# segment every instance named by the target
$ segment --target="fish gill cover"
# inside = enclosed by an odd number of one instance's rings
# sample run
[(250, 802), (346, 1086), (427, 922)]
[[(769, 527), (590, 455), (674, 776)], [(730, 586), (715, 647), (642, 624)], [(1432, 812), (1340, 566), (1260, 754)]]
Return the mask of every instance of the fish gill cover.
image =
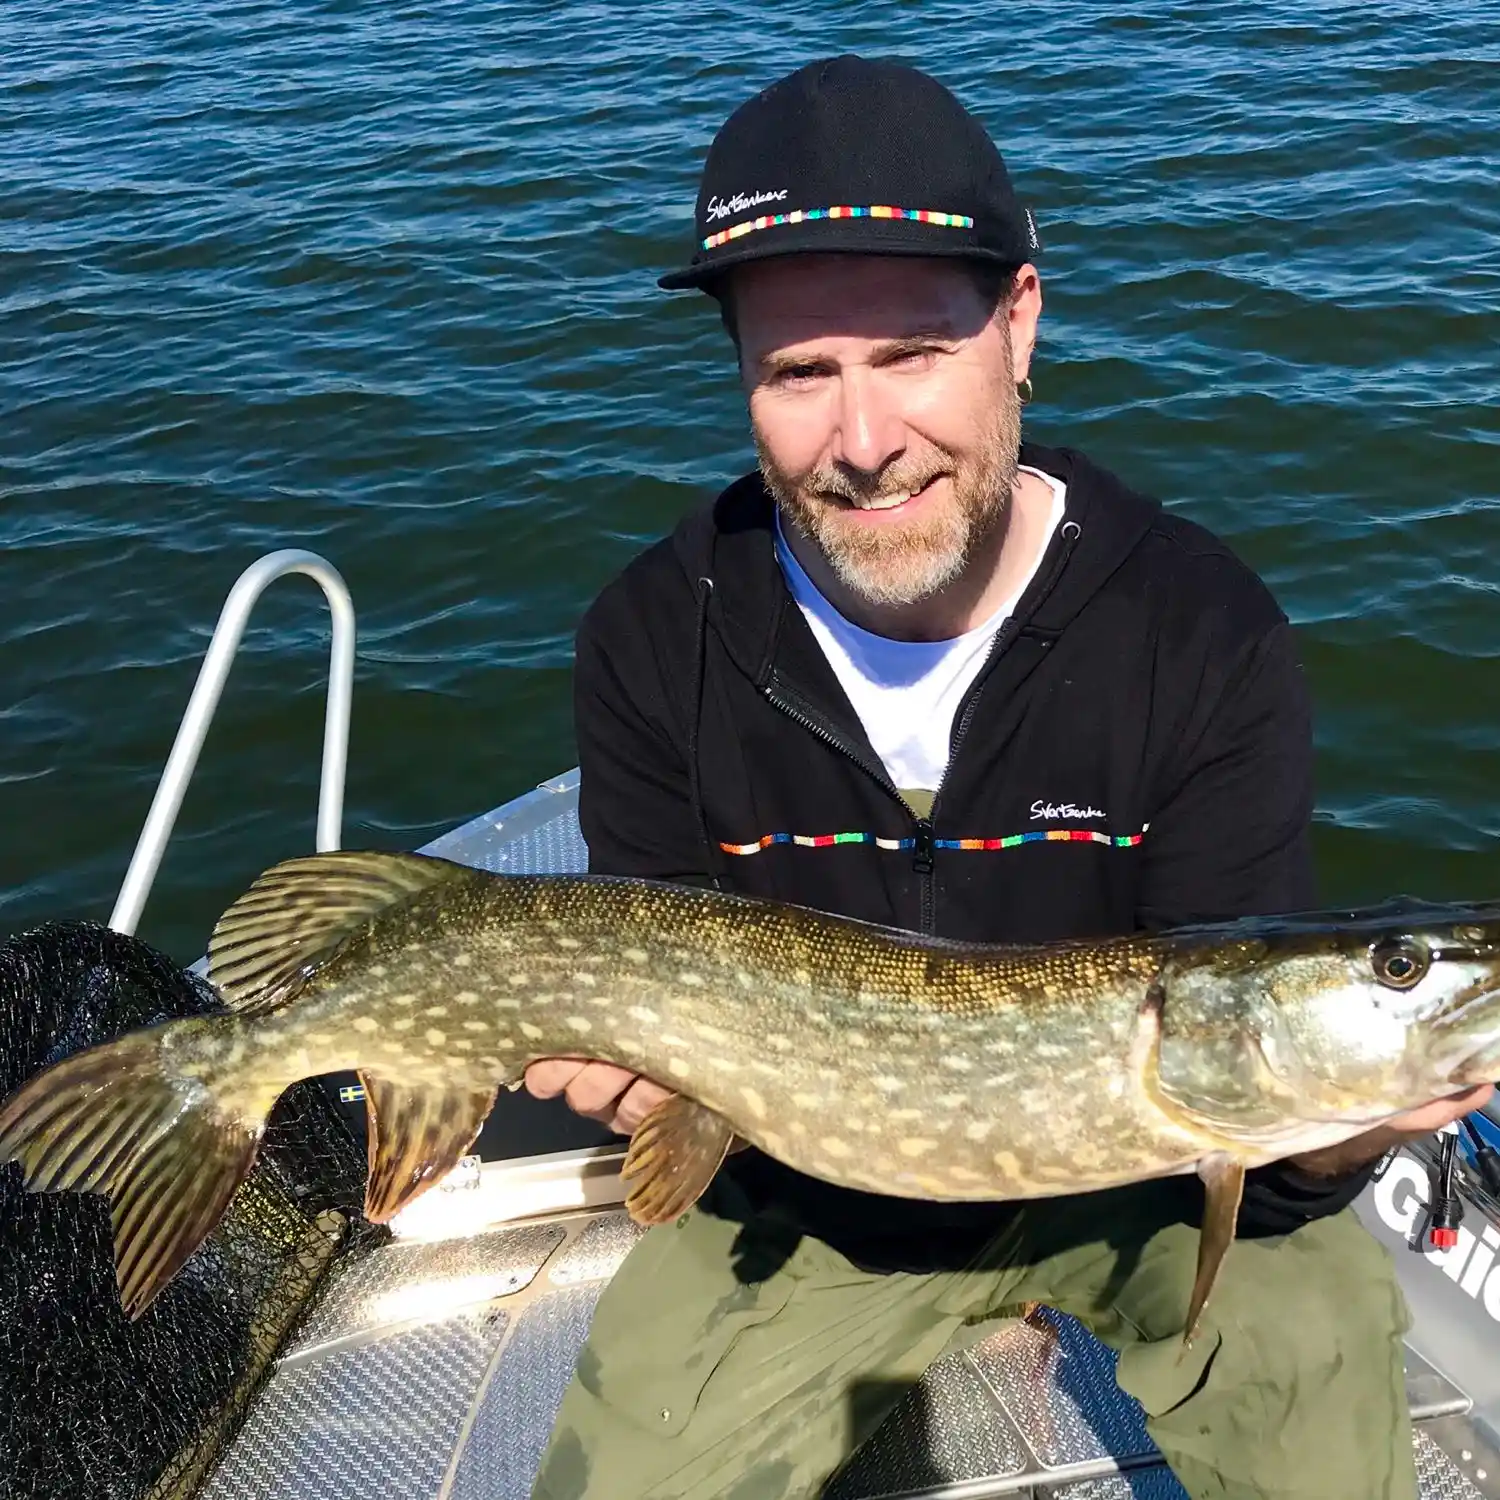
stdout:
[[(102, 1500), (180, 1500), (196, 1491), (235, 1432), (273, 1359), (336, 1257), (385, 1234), (359, 1217), (365, 1172), (364, 1148), (315, 1082), (289, 1089), (274, 1113), (255, 1168), (221, 1224), (140, 1322), (127, 1321), (116, 1294), (108, 1203), (99, 1194), (24, 1194), (19, 1167), (0, 1166), (0, 1486), (11, 1495), (87, 1495)], [(86, 922), (40, 926), (0, 943), (0, 1100), (41, 1067), (140, 1026), (221, 1008), (213, 987), (139, 941)]]

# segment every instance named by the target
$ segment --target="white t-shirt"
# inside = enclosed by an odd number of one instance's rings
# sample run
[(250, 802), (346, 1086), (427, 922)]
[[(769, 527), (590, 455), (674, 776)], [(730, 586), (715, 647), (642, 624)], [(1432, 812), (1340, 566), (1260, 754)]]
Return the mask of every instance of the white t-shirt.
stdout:
[(1027, 573), (1014, 591), (984, 623), (952, 639), (932, 642), (910, 642), (874, 635), (842, 617), (820, 592), (788, 547), (777, 515), (775, 550), (789, 589), (863, 725), (872, 746), (899, 790), (937, 790), (947, 763), (954, 716), (987, 657), (994, 638), (1034, 576), (1065, 510), (1066, 488), (1060, 480), (1027, 466), (1025, 471), (1045, 481), (1054, 493), (1050, 521)]

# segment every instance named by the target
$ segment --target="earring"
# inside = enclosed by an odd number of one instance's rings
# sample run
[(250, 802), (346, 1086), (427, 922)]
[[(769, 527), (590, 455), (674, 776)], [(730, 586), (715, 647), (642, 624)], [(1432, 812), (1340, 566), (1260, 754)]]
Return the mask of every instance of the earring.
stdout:
[(1034, 396), (1034, 389), (1029, 376), (1017, 385), (1019, 404), (1024, 407), (1030, 403)]

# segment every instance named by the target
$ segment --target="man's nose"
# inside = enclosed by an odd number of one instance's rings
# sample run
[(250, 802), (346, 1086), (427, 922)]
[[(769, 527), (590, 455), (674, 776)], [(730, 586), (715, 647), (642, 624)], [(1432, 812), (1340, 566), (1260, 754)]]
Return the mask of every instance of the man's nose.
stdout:
[(855, 367), (842, 372), (840, 380), (838, 421), (833, 444), (833, 458), (850, 468), (871, 474), (877, 473), (904, 450), (905, 427), (895, 406), (881, 390), (881, 383), (867, 368)]

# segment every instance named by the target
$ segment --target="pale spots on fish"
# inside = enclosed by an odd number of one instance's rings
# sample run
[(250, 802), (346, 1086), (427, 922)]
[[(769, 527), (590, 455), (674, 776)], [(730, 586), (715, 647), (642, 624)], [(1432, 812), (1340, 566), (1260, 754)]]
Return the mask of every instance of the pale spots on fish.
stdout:
[(1001, 1055), (1009, 1055), (1015, 1051), (1015, 1044), (1007, 1039), (999, 1038), (984, 1044), (983, 1049), (986, 1053)]
[(954, 1181), (962, 1183), (978, 1183), (985, 1180), (982, 1174), (964, 1166), (955, 1164), (948, 1167), (948, 1174)]
[(596, 987), (598, 981), (595, 975), (584, 970), (580, 970), (571, 975), (574, 982), (586, 988)]
[[(467, 953), (459, 953), (453, 960), (454, 966), (460, 968), (466, 968), (470, 966), (472, 962), (472, 956)], [(508, 948), (510, 945), (509, 940), (503, 939), (500, 942), (500, 946)]]
[(528, 1022), (524, 1021), (520, 1023), (520, 1029), (523, 1035), (532, 1040), (539, 1040), (543, 1037), (544, 1033), (542, 1029)]
[(469, 1039), (463, 1038), (455, 1038), (447, 1044), (455, 1050), (463, 1052), (471, 1051), (474, 1044)]
[(523, 987), (530, 983), (530, 975), (523, 971), (513, 971), (508, 977), (508, 982), (511, 987)]
[[(386, 978), (388, 971), (387, 966), (383, 964), (376, 964), (371, 966), (369, 971), (372, 976), (376, 978)], [(456, 961), (461, 964), (467, 961), (468, 955), (459, 955)]]
[(778, 1052), (787, 1052), (793, 1050), (794, 1044), (791, 1039), (784, 1035), (777, 1033), (767, 1035), (763, 1039), (765, 1045)]
[(500, 1037), (495, 1039), (495, 1045), (497, 1049), (506, 1051), (515, 1050), (517, 1043), (512, 1037)]
[(443, 1005), (435, 1005), (425, 1009), (422, 1013), (425, 1017), (440, 1019), (446, 1017), (448, 1013), (447, 1007)]
[(565, 935), (557, 938), (557, 946), (562, 949), (567, 950), (575, 950), (582, 946), (580, 940), (571, 936)]
[(684, 1038), (671, 1033), (663, 1033), (659, 1039), (663, 1045), (680, 1049), (690, 1048), (692, 1044)]
[(425, 1038), (428, 1044), (433, 1047), (441, 1047), (445, 1045), (447, 1040), (446, 1035), (443, 1031), (435, 1029), (428, 1029), (425, 1033)]
[(580, 1034), (589, 1034), (592, 1030), (592, 1024), (588, 1019), (578, 1016), (567, 1017), (564, 1024), (574, 1031)]
[(454, 997), (455, 1002), (464, 1005), (471, 1005), (479, 1002), (479, 996), (475, 991), (464, 990), (456, 993)]
[(352, 1024), (354, 1030), (363, 1034), (370, 1034), (376, 1032), (379, 1028), (379, 1021), (370, 1015), (354, 1017)]
[(694, 1023), (693, 1028), (694, 1034), (701, 1039), (717, 1045), (725, 1044), (729, 1039), (723, 1031), (715, 1027), (701, 1023)]
[(649, 956), (646, 951), (633, 947), (622, 949), (620, 956), (626, 961), (636, 965), (645, 965), (649, 960)]
[(905, 1085), (905, 1080), (890, 1074), (880, 1074), (873, 1077), (871, 1081), (875, 1087), (885, 1092), (899, 1092)]
[[(329, 1033), (309, 1033), (307, 1040), (310, 1046), (326, 1047), (334, 1044), (334, 1039)], [(212, 1056), (218, 1051), (217, 1042), (210, 1046), (205, 1046), (203, 1050), (208, 1055)], [(213, 1039), (204, 1039), (211, 1042)]]
[(674, 1056), (668, 1060), (667, 1066), (670, 1073), (675, 1077), (686, 1078), (691, 1075), (691, 1067), (684, 1059)]
[(779, 1134), (772, 1132), (763, 1132), (761, 1139), (761, 1146), (767, 1151), (773, 1154), (784, 1154), (787, 1148), (787, 1144), (785, 1138)]
[(806, 1020), (818, 1025), (827, 1026), (830, 1020), (829, 1015), (821, 1010), (810, 1008), (803, 1013)]
[(802, 988), (809, 988), (812, 983), (812, 976), (806, 968), (798, 968), (794, 970), (792, 978), (795, 985)]
[(755, 975), (745, 970), (738, 970), (735, 976), (736, 980), (743, 989), (754, 990), (758, 988), (760, 983)]
[(755, 1117), (762, 1120), (766, 1118), (768, 1113), (764, 1099), (755, 1089), (743, 1086), (740, 1090), (740, 1095), (746, 1106)]
[(853, 1154), (852, 1149), (847, 1142), (838, 1137), (830, 1136), (820, 1139), (818, 1145), (829, 1157), (847, 1158)]
[(497, 1008), (513, 1011), (521, 1009), (523, 1002), (515, 997), (497, 997), (494, 1002)]
[(993, 1165), (1002, 1173), (1004, 1178), (1010, 1183), (1020, 1183), (1024, 1177), (1020, 1161), (1014, 1153), (1009, 1151), (1001, 1151), (994, 1154), (992, 1158)]
[(966, 1107), (968, 1103), (968, 1096), (961, 1093), (950, 1093), (938, 1096), (934, 1102), (940, 1108), (951, 1111), (955, 1111)]
[(487, 1032), (490, 1028), (488, 1022), (480, 1019), (468, 1019), (463, 1022), (464, 1029), (470, 1031), (478, 1033)]
[(396, 1017), (390, 1024), (393, 1030), (399, 1032), (403, 1032), (411, 1030), (414, 1026), (415, 1022), (413, 1018), (409, 1016)]
[(817, 1094), (799, 1091), (792, 1094), (792, 1102), (795, 1107), (809, 1111), (815, 1111), (821, 1108), (824, 1102), (822, 1096)]
[(645, 1050), (643, 1042), (638, 1038), (630, 1036), (621, 1036), (616, 1039), (616, 1045), (623, 1050), (632, 1054), (639, 1054)]
[(702, 987), (705, 982), (702, 976), (695, 972), (689, 971), (682, 971), (677, 975), (678, 982), (689, 987)]
[(417, 1003), (419, 997), (414, 993), (402, 993), (391, 996), (391, 1004), (403, 1006), (411, 1006)]
[(945, 1056), (940, 1059), (940, 1065), (946, 1069), (956, 1072), (966, 1072), (972, 1070), (973, 1064), (970, 1059), (961, 1055), (954, 1054)]
[(898, 1123), (922, 1119), (927, 1112), (923, 1109), (904, 1107), (889, 1112), (888, 1120)]
[(864, 1033), (857, 1031), (848, 1031), (843, 1034), (843, 1039), (846, 1044), (857, 1049), (864, 1049), (870, 1046), (870, 1040)]
[(806, 1136), (808, 1132), (808, 1128), (805, 1122), (797, 1119), (794, 1119), (788, 1122), (788, 1130), (792, 1136), (801, 1138)]
[(626, 1013), (633, 1019), (644, 1025), (656, 1024), (660, 1019), (657, 1013), (644, 1006), (631, 1006)]
[(965, 1128), (964, 1134), (969, 1141), (982, 1142), (991, 1134), (995, 1123), (991, 1120), (976, 1120), (968, 1123)]
[(898, 1151), (904, 1156), (911, 1158), (918, 1158), (936, 1149), (937, 1143), (930, 1139), (915, 1137), (908, 1137), (900, 1140), (897, 1144)]
[(752, 1070), (768, 1078), (780, 1079), (784, 1076), (782, 1068), (758, 1058), (751, 1060), (749, 1065)]
[(720, 1071), (733, 1073), (740, 1071), (741, 1064), (728, 1058), (717, 1056), (710, 1056), (707, 1061), (710, 1068)]

